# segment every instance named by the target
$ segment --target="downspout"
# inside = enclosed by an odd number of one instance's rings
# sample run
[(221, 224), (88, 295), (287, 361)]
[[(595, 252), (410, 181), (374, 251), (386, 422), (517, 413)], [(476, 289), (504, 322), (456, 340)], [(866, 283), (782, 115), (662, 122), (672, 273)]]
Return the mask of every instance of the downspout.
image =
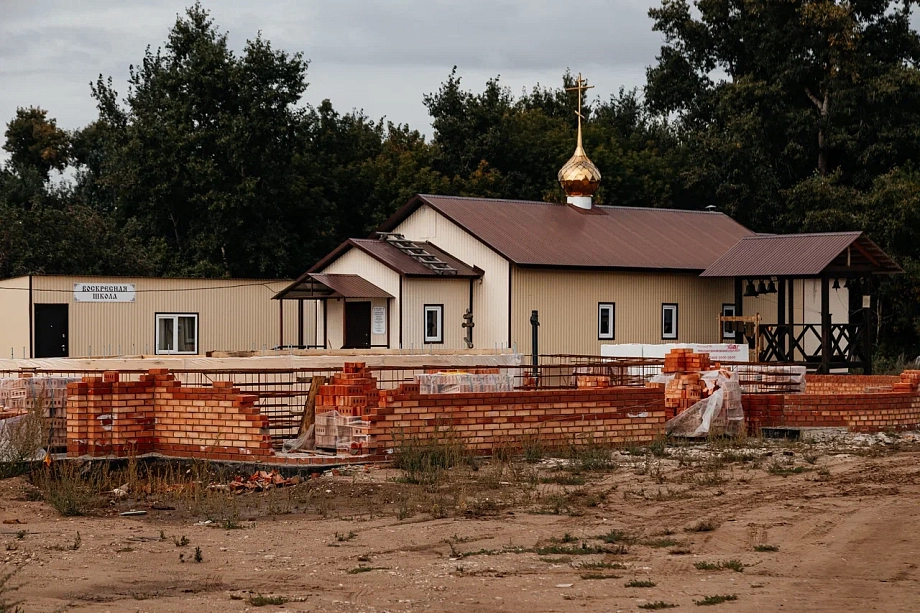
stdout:
[(399, 301), (398, 309), (399, 329), (399, 349), (403, 349), (403, 276), (400, 274), (399, 281), (398, 299)]

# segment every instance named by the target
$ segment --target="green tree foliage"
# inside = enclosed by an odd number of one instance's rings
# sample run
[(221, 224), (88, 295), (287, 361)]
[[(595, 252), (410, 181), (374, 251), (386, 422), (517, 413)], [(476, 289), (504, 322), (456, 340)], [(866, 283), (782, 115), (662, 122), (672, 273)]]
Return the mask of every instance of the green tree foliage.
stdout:
[(741, 0), (664, 0), (649, 13), (665, 40), (656, 64), (648, 69), (646, 95), (648, 107), (661, 116), (673, 117), (691, 163), (683, 167), (685, 193), (701, 203), (713, 204), (755, 230), (773, 232), (864, 230), (903, 265), (909, 274), (881, 285), (882, 340), (887, 350), (919, 353), (920, 281), (913, 263), (918, 254), (909, 224), (914, 219), (916, 173), (911, 170), (920, 156), (920, 36), (909, 26), (912, 3), (883, 0), (792, 0), (781, 2)]
[(47, 112), (39, 108), (31, 107), (17, 109), (16, 115), (8, 124), (5, 134), (6, 142), (2, 148), (10, 154), (10, 164), (23, 172), (34, 171), (46, 178), (52, 169), (63, 170), (68, 163), (70, 139), (67, 134), (56, 126), (56, 120), (47, 118)]

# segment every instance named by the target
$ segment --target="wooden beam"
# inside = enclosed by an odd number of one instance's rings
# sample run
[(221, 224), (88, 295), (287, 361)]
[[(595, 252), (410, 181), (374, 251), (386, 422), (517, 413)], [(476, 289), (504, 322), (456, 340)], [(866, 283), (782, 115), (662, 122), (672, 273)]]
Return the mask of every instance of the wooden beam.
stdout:
[(829, 288), (830, 282), (829, 278), (825, 276), (821, 280), (821, 374), (829, 374), (831, 357), (831, 319), (829, 299)]
[(312, 377), (310, 390), (306, 401), (305, 401), (302, 418), (298, 432), (298, 437), (304, 434), (315, 422), (315, 412), (316, 400), (320, 387), (325, 384), (326, 376), (317, 375)]

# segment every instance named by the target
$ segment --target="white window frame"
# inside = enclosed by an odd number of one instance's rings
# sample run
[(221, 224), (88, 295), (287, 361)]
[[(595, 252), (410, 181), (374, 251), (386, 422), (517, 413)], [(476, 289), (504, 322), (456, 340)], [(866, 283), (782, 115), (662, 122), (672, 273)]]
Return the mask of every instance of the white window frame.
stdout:
[[(661, 320), (661, 331), (663, 340), (673, 340), (678, 338), (678, 304), (674, 303), (662, 303)], [(672, 317), (673, 329), (671, 333), (666, 333), (665, 326), (665, 313), (669, 311), (672, 312)]]
[[(722, 322), (722, 331), (721, 329), (722, 339), (728, 340), (732, 340), (736, 339), (736, 333), (733, 327), (730, 330), (726, 327), (732, 322)], [(732, 303), (723, 303), (722, 308), (722, 317), (733, 316), (736, 314), (736, 305)]]
[[(611, 340), (615, 338), (615, 303), (611, 302), (598, 303), (598, 340)], [(609, 331), (605, 332), (602, 329), (602, 315), (604, 311), (609, 311)]]
[[(155, 313), (155, 344), (154, 346), (156, 355), (197, 355), (199, 351), (199, 318), (197, 313)], [(160, 349), (160, 321), (167, 319), (174, 320), (172, 346), (178, 347), (178, 322), (179, 318), (193, 318), (195, 333), (194, 340), (195, 344), (194, 351), (164, 350)]]
[[(425, 304), (423, 311), (423, 336), (425, 344), (441, 344), (445, 341), (443, 339), (444, 323), (444, 304)], [(428, 335), (428, 313), (436, 313), (437, 317), (437, 335), (433, 336)]]

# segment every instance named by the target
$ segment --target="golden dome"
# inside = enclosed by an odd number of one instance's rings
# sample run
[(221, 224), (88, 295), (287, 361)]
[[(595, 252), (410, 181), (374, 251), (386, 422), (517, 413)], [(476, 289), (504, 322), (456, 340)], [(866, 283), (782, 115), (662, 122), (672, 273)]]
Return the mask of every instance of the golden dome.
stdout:
[(558, 172), (558, 180), (567, 196), (592, 196), (598, 189), (601, 179), (601, 174), (599, 170), (587, 156), (580, 142), (574, 154)]
[(574, 154), (558, 172), (558, 179), (567, 197), (591, 197), (598, 189), (601, 179), (601, 174), (599, 170), (587, 156), (584, 150), (582, 140), (582, 125), (581, 96), (583, 91), (590, 88), (579, 74), (575, 86), (566, 90), (577, 91), (578, 99), (578, 109), (576, 113), (578, 120), (577, 145)]

